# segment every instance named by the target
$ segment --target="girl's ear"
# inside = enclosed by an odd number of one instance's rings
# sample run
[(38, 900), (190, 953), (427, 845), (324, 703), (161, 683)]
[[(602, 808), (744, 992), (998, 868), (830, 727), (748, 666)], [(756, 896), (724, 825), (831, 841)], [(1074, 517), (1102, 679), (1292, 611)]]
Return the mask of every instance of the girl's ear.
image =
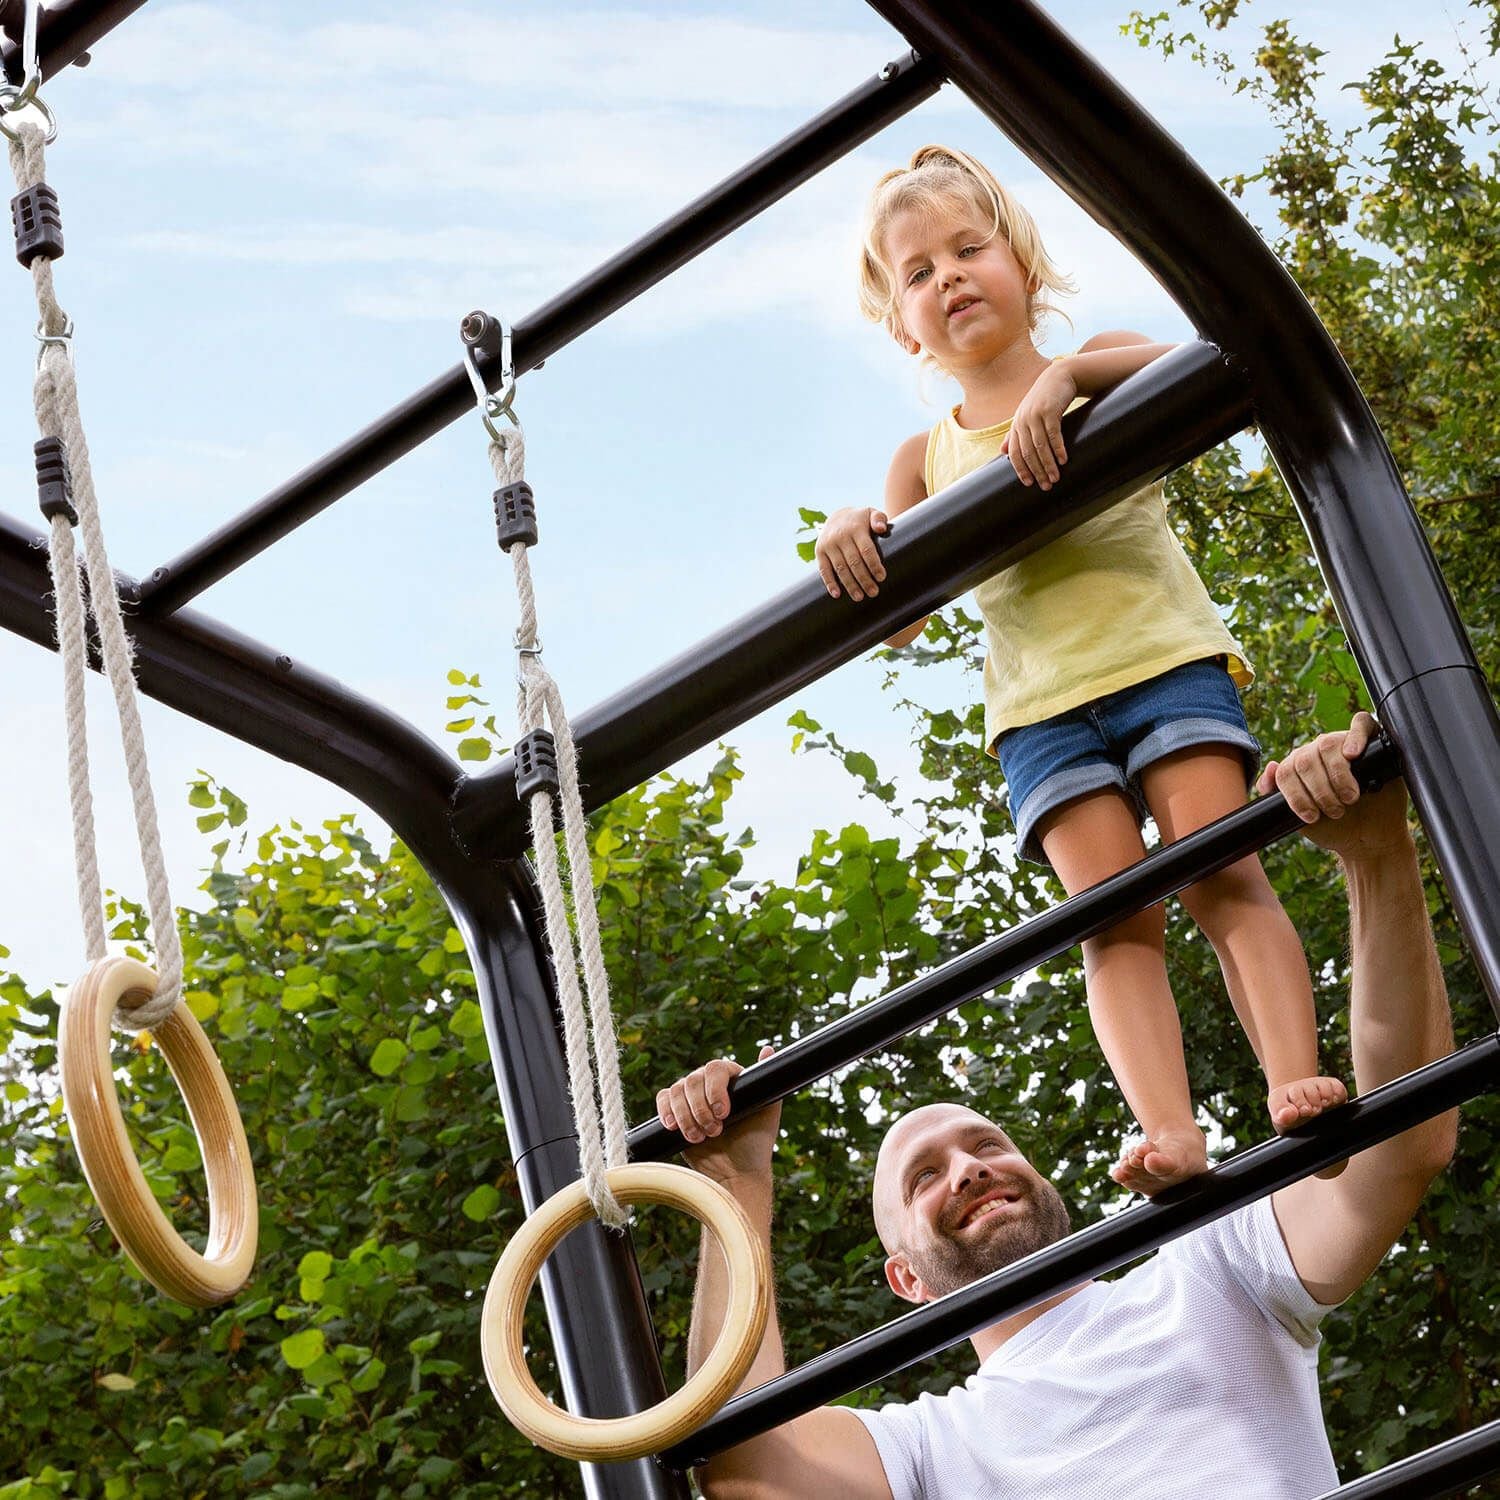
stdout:
[(1027, 296), (1035, 296), (1042, 290), (1042, 283), (1040, 277), (1034, 273), (1027, 278), (1026, 287)]
[(896, 314), (892, 313), (887, 317), (885, 325), (894, 340), (906, 352), (911, 355), (918, 355), (921, 351), (921, 345), (910, 336), (904, 325)]

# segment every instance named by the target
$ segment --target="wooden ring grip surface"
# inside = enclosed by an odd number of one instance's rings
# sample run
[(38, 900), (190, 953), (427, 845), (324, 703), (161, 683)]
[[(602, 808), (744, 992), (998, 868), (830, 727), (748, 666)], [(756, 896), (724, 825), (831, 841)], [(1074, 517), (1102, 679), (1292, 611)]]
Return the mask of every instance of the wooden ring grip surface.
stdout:
[(683, 1210), (701, 1221), (717, 1239), (730, 1273), (724, 1328), (705, 1363), (680, 1389), (652, 1408), (629, 1416), (606, 1419), (573, 1415), (544, 1397), (527, 1368), (523, 1340), (523, 1316), (528, 1295), (544, 1261), (564, 1236), (594, 1214), (583, 1181), (574, 1182), (541, 1205), (511, 1240), (492, 1274), (482, 1313), (481, 1344), (485, 1373), (495, 1398), (510, 1421), (533, 1442), (563, 1456), (583, 1461), (612, 1461), (639, 1458), (670, 1446), (698, 1429), (736, 1390), (760, 1347), (770, 1306), (771, 1275), (768, 1251), (740, 1207), (725, 1189), (697, 1172), (669, 1163), (636, 1163), (608, 1171), (609, 1188), (620, 1202), (661, 1204)]
[(96, 961), (64, 997), (59, 1015), (59, 1046), (64, 1103), (85, 1175), (112, 1232), (146, 1278), (165, 1294), (192, 1306), (211, 1306), (231, 1298), (250, 1278), (258, 1235), (258, 1205), (248, 1143), (230, 1086), (203, 1030), (183, 1002), (152, 1032), (184, 1097), (205, 1167), (209, 1202), (209, 1235), (203, 1255), (193, 1250), (174, 1229), (150, 1189), (132, 1150), (117, 1096), (110, 1052), (112, 1014), (123, 996), (154, 994), (158, 979), (149, 967), (130, 958), (108, 958)]

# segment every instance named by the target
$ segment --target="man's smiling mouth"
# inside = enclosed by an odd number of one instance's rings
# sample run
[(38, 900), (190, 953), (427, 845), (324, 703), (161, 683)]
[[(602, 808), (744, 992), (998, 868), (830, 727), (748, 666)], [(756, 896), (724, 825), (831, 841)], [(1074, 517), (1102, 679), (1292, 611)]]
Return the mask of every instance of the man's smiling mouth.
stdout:
[(1019, 1194), (1001, 1194), (985, 1199), (966, 1213), (959, 1223), (959, 1227), (963, 1228), (1019, 1202)]

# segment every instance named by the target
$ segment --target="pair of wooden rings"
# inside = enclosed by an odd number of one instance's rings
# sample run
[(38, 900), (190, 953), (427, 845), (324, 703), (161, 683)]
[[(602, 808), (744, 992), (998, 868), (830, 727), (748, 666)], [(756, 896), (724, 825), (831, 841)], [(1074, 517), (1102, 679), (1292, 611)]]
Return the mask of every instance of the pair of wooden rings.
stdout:
[(210, 1226), (206, 1249), (199, 1255), (177, 1234), (150, 1189), (130, 1145), (115, 1088), (110, 1051), (111, 1018), (117, 1005), (136, 1006), (156, 993), (157, 975), (146, 965), (124, 957), (97, 960), (67, 993), (60, 1010), (59, 1045), (63, 1095), (75, 1145), (89, 1184), (112, 1232), (145, 1277), (164, 1293), (191, 1306), (211, 1306), (231, 1298), (250, 1278), (258, 1235), (258, 1205), (248, 1143), (229, 1083), (202, 1028), (183, 1002), (152, 1032), (185, 1099), (204, 1163), (207, 1180)]
[(564, 1236), (594, 1213), (582, 1180), (549, 1198), (524, 1224), (502, 1254), (489, 1283), (482, 1314), (481, 1343), (484, 1368), (493, 1395), (509, 1420), (530, 1440), (562, 1456), (583, 1461), (619, 1461), (654, 1454), (696, 1431), (736, 1390), (759, 1350), (770, 1307), (771, 1270), (768, 1250), (727, 1190), (695, 1171), (669, 1164), (639, 1163), (609, 1170), (609, 1187), (621, 1204), (650, 1203), (678, 1208), (698, 1218), (717, 1239), (729, 1270), (726, 1321), (709, 1357), (680, 1390), (647, 1411), (611, 1419), (580, 1417), (560, 1408), (543, 1396), (527, 1368), (523, 1340), (523, 1317), (527, 1298), (544, 1261)]

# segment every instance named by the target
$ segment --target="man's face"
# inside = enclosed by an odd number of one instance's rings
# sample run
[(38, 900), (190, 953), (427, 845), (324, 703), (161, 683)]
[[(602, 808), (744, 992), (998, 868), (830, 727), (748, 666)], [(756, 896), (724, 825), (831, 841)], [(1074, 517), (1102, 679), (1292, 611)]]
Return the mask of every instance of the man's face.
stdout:
[(886, 1274), (894, 1291), (907, 1300), (920, 1303), (945, 1295), (1068, 1235), (1068, 1214), (1057, 1191), (1036, 1171), (997, 1125), (963, 1106), (942, 1104), (923, 1107), (902, 1118), (887, 1134), (876, 1165), (875, 1220), (888, 1256)]

